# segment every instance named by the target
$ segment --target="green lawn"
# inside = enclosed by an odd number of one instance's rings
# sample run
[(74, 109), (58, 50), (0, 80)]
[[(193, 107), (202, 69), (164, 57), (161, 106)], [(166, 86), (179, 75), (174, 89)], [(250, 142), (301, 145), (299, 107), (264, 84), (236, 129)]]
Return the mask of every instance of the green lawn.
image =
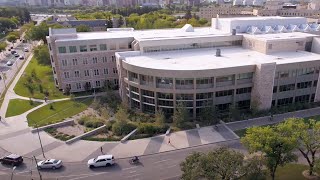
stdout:
[(49, 124), (56, 123), (62, 121), (66, 118), (70, 117), (79, 113), (83, 111), (88, 108), (88, 107), (92, 102), (93, 98), (84, 98), (86, 99), (70, 100), (58, 102), (53, 103), (40, 108), (27, 115), (28, 122), (29, 126), (31, 126), (35, 127), (36, 125), (41, 126), (43, 126)]
[[(276, 176), (275, 179), (278, 180), (306, 180), (302, 174), (303, 171), (308, 169), (308, 167), (307, 165), (297, 164), (289, 164), (283, 167), (279, 167), (276, 172)], [(271, 178), (266, 178), (269, 180), (269, 179), (271, 180)]]
[[(60, 91), (55, 87), (53, 75), (51, 66), (47, 65), (43, 65), (39, 64), (37, 60), (33, 57), (32, 59), (25, 70), (24, 74), (21, 77), (15, 87), (14, 90), (17, 94), (26, 97), (32, 97), (39, 99), (44, 99), (45, 96), (43, 92), (48, 91), (49, 93), (49, 99), (56, 99), (63, 98), (67, 97)], [(30, 84), (30, 79), (32, 79), (34, 89), (34, 93), (33, 96), (32, 95), (28, 89), (26, 85)], [(34, 70), (36, 74), (36, 78), (30, 78), (33, 70)], [(42, 93), (41, 90), (40, 92), (41, 88), (40, 86), (42, 86)]]
[(42, 103), (38, 102), (32, 101), (32, 105), (29, 100), (13, 99), (11, 100), (10, 100), (7, 111), (5, 116), (8, 117), (19, 115), (41, 104)]

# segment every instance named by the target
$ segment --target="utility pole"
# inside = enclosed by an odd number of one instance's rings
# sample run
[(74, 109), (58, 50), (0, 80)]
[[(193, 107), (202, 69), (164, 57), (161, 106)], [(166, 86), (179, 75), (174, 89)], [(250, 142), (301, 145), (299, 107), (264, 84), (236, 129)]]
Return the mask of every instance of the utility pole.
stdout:
[(44, 158), (46, 158), (44, 152), (41, 139), (40, 136), (38, 128), (38, 125), (37, 128), (37, 132), (40, 144), (42, 152)]
[(32, 157), (34, 158), (36, 165), (39, 176), (40, 180), (42, 180), (42, 176), (39, 170), (37, 160), (35, 156)]
[(6, 81), (5, 83), (6, 78), (7, 78), (5, 73), (1, 72), (3, 81), (4, 81), (5, 88), (7, 88)]

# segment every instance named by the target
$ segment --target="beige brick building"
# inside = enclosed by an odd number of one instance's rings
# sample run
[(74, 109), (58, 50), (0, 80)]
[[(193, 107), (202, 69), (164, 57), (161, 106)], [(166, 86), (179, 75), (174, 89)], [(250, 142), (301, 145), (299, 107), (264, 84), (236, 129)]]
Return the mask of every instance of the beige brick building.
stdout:
[[(307, 24), (306, 18), (288, 18), (278, 17), (250, 18), (234, 18), (214, 19), (211, 28), (194, 28), (188, 25), (180, 29), (175, 29), (136, 31), (129, 29), (115, 29), (108, 32), (92, 33), (77, 33), (73, 30), (60, 29), (56, 30), (51, 30), (48, 38), (53, 69), (57, 87), (63, 89), (70, 86), (72, 92), (82, 91), (88, 88), (97, 88), (103, 86), (104, 82), (108, 81), (119, 85), (119, 92), (122, 100), (128, 104), (130, 108), (145, 112), (152, 113), (159, 109), (163, 110), (166, 114), (172, 114), (177, 105), (181, 103), (185, 105), (192, 117), (197, 118), (204, 108), (213, 105), (220, 111), (226, 111), (232, 106), (242, 109), (247, 109), (254, 105), (261, 109), (268, 109), (274, 106), (281, 106), (301, 102), (312, 102), (320, 100), (320, 88), (318, 84), (320, 65), (320, 39), (316, 33), (319, 27)], [(279, 26), (288, 27), (286, 31), (276, 31)], [(247, 31), (255, 28), (259, 30), (253, 31)], [(294, 29), (289, 27), (296, 24)], [(108, 69), (106, 74), (104, 69)]]

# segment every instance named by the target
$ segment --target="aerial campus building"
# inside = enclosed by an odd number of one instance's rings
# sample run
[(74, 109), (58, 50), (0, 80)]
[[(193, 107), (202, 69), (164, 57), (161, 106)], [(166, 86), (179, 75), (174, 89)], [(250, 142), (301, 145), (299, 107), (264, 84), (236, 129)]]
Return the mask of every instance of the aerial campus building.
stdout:
[(194, 28), (189, 24), (180, 29), (149, 30), (137, 31), (131, 28), (119, 29), (110, 29), (106, 32), (76, 33), (75, 29), (50, 29), (50, 34), (47, 38), (56, 86), (62, 90), (68, 88), (72, 92), (84, 91), (89, 88), (98, 88), (110, 83), (118, 85), (121, 98), (132, 108), (143, 112), (154, 113), (158, 108), (168, 114), (172, 114), (178, 104), (184, 104), (193, 118), (198, 117), (202, 110), (206, 107), (214, 105), (220, 111), (227, 110), (232, 105), (240, 109), (247, 109), (254, 104), (260, 109), (268, 109), (274, 106), (281, 106), (299, 102), (303, 103), (320, 101), (320, 87), (318, 83), (320, 67), (320, 39), (318, 35), (320, 28), (319, 24), (308, 24), (306, 19), (301, 17), (248, 17), (244, 18), (218, 18), (212, 19), (212, 28)]

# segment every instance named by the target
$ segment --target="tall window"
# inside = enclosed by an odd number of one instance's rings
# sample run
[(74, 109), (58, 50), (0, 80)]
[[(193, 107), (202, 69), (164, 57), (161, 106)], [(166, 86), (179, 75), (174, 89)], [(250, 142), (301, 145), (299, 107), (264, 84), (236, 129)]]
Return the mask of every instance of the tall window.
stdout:
[(84, 70), (84, 75), (85, 77), (90, 76), (89, 70)]
[(104, 70), (104, 74), (108, 74), (108, 69), (106, 67)]
[(62, 60), (62, 66), (67, 66), (67, 60)]
[(86, 58), (84, 59), (83, 60), (83, 64), (88, 64), (87, 58)]
[(97, 57), (93, 57), (93, 64), (96, 64), (97, 62)]
[(76, 87), (77, 89), (81, 89), (81, 83), (76, 83)]
[(69, 46), (69, 49), (70, 53), (74, 53), (77, 52), (77, 47), (75, 46)]
[(107, 45), (105, 44), (100, 44), (100, 51), (104, 51), (107, 50)]
[(116, 60), (115, 56), (114, 55), (111, 57), (112, 61), (113, 62), (117, 61)]
[(81, 46), (80, 47), (80, 52), (87, 52), (87, 46), (85, 45)]
[(80, 71), (75, 71), (75, 77), (80, 77)]
[(58, 52), (61, 53), (66, 53), (66, 47), (58, 47)]
[(90, 51), (97, 51), (97, 45), (91, 45), (90, 46), (89, 45)]
[(96, 87), (100, 87), (101, 86), (100, 81), (96, 81)]
[(78, 65), (77, 60), (78, 59), (73, 59), (73, 65)]
[(119, 73), (118, 72), (116, 68), (113, 68), (113, 73), (115, 74)]
[(64, 72), (64, 76), (65, 78), (69, 78), (70, 77), (69, 72)]
[(107, 63), (107, 57), (102, 57), (102, 59), (103, 63)]
[(97, 76), (99, 75), (99, 69), (95, 69), (94, 71), (94, 75)]

